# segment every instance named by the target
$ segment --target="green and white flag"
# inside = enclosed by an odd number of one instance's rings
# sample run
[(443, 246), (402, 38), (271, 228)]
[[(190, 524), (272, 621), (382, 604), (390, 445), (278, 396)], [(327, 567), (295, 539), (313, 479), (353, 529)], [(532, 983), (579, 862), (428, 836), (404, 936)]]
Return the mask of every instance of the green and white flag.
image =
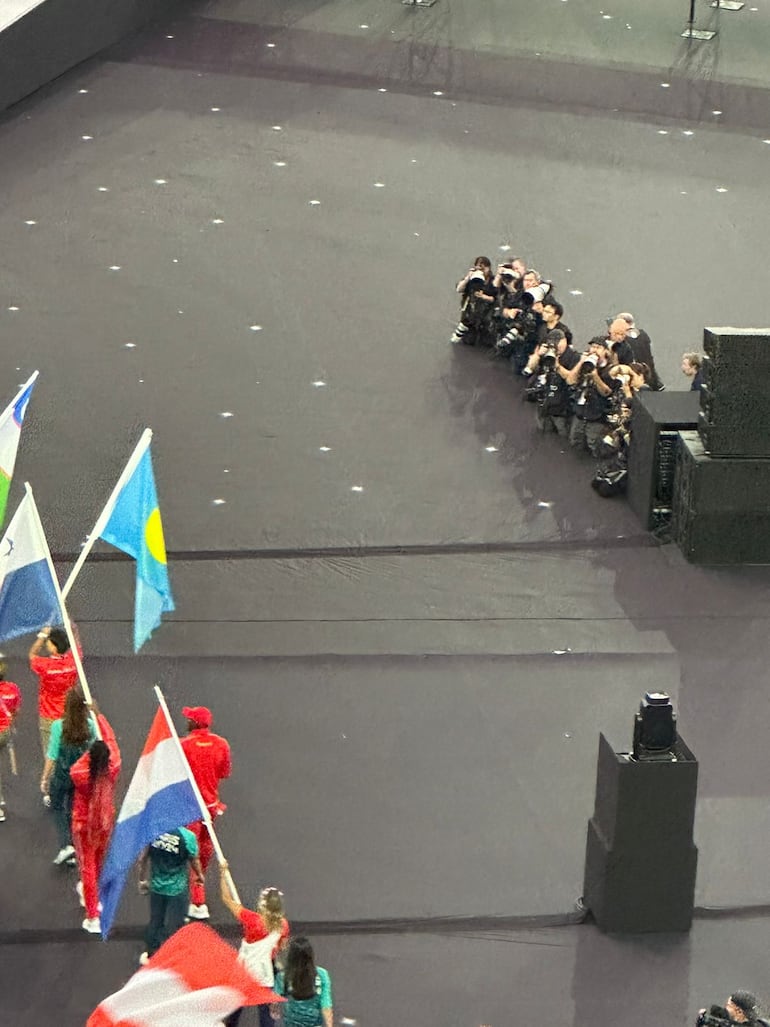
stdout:
[(21, 430), (27, 406), (39, 372), (35, 371), (0, 417), (0, 526), (3, 522), (21, 434)]

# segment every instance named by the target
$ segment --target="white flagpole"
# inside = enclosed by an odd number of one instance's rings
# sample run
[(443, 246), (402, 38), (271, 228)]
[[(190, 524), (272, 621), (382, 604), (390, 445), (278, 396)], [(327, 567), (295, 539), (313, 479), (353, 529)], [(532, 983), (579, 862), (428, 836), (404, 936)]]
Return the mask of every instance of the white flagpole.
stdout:
[[(53, 563), (45, 533), (34, 498), (30, 484), (25, 481), (25, 490), (31, 504), (31, 509), (41, 545), (44, 549), (46, 560), (51, 576), (59, 605), (63, 624), (68, 638), (81, 685), (86, 702), (90, 705), (93, 701), (83, 667), (77, 642), (73, 630)], [(92, 718), (95, 728), (96, 738), (101, 739), (101, 733), (97, 718), (94, 714)]]
[(78, 557), (62, 589), (62, 596), (65, 601), (80, 571), (94, 544), (108, 523), (121, 492), (135, 470), (152, 440), (153, 431), (146, 427), (116, 484), (105, 506)]
[[(202, 813), (202, 818), (210, 835), (217, 858), (220, 863), (225, 861), (224, 854), (213, 826), (210, 812), (201, 794), (183, 750), (181, 743), (160, 687), (156, 684), (154, 688), (159, 703), (162, 709), (173, 738), (183, 759), (187, 774)], [(232, 896), (235, 902), (241, 904), (235, 885), (228, 869), (226, 873)]]

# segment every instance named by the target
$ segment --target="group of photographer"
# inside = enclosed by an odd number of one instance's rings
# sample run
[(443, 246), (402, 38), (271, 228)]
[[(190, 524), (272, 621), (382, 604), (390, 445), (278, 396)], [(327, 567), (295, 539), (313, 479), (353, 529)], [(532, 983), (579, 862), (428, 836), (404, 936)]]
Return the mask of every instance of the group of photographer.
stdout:
[(582, 352), (574, 347), (572, 333), (563, 320), (563, 305), (553, 296), (553, 285), (519, 258), (498, 265), (494, 275), (490, 259), (481, 255), (455, 288), (461, 299), (461, 318), (451, 338), (451, 343), (491, 348), (495, 359), (509, 366), (516, 377), (526, 381), (525, 397), (536, 406), (536, 424), (542, 432), (555, 432), (577, 450), (587, 451), (599, 462), (591, 485), (605, 498), (625, 492), (632, 399), (642, 389), (664, 389), (655, 369), (649, 336), (635, 325), (633, 315), (622, 312), (609, 322), (607, 332), (593, 337)]

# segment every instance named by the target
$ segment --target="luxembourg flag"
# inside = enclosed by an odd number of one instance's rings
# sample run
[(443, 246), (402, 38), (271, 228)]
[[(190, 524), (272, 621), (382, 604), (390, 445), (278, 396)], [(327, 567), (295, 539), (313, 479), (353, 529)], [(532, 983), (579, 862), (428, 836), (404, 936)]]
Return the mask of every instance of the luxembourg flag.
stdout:
[(161, 834), (200, 819), (203, 813), (190, 778), (190, 771), (177, 735), (162, 702), (158, 710), (117, 819), (101, 875), (99, 895), (103, 907), (100, 920), (103, 939), (107, 939), (128, 873), (145, 848)]
[(39, 372), (35, 372), (21, 388), (12, 402), (0, 416), (0, 525), (4, 521), (6, 506), (19, 445), (23, 421), (33, 388)]
[(240, 1007), (284, 1001), (270, 990), (258, 984), (238, 961), (238, 953), (207, 926), (198, 923), (184, 926), (167, 940), (142, 969), (133, 975), (122, 989), (105, 999), (88, 1019), (86, 1027), (213, 1027)]
[(28, 491), (21, 501), (0, 543), (0, 641), (38, 630), (45, 624), (58, 623), (61, 617), (56, 588), (53, 581), (46, 546), (42, 538), (32, 492)]

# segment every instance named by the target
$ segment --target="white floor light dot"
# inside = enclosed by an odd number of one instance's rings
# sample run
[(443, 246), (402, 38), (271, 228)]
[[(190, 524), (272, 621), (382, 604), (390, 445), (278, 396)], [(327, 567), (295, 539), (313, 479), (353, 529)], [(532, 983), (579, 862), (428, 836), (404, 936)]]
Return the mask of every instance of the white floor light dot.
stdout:
[(316, 199), (312, 199), (308, 201), (308, 205), (315, 206), (320, 205), (320, 200)]
[(359, 485), (354, 485), (353, 487), (352, 485), (350, 490), (354, 492), (361, 493), (364, 491), (364, 487)]
[(254, 324), (250, 326), (250, 330), (253, 332), (261, 331), (262, 330), (262, 326), (258, 324)]
[(331, 447), (325, 446), (319, 446), (319, 451), (324, 453), (329, 452), (331, 451)]
[(225, 419), (230, 418), (234, 416), (234, 413), (230, 411), (224, 411), (220, 413), (220, 417), (225, 418)]
[(316, 380), (312, 383), (314, 387), (319, 388), (325, 387), (327, 383), (323, 380)]
[(226, 504), (226, 500), (223, 498), (216, 498), (212, 500), (212, 504), (217, 506), (224, 505)]

